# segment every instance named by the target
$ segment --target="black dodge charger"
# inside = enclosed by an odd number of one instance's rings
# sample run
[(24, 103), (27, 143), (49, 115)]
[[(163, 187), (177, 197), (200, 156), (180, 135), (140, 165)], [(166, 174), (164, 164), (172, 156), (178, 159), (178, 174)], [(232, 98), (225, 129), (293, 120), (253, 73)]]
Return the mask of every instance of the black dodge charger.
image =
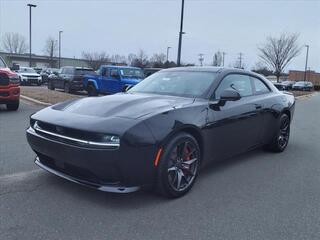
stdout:
[(259, 147), (263, 147), (275, 152), (282, 152), (288, 144), (290, 131), (290, 124), (294, 113), (295, 101), (291, 94), (278, 91), (269, 81), (254, 73), (236, 69), (198, 67), (188, 67), (163, 70), (147, 78), (126, 92), (110, 96), (86, 98), (63, 102), (44, 109), (31, 116), (30, 127), (27, 131), (28, 142), (37, 155), (35, 163), (42, 168), (65, 179), (104, 191), (115, 192), (132, 192), (141, 188), (153, 186), (162, 194), (169, 197), (180, 197), (189, 191), (194, 184), (200, 168), (209, 162), (222, 160), (234, 155)]

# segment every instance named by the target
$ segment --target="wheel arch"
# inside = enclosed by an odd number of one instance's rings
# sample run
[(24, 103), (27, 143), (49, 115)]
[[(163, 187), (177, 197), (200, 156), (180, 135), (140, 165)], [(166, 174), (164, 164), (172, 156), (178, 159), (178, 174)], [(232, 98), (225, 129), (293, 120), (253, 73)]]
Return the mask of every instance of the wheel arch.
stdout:
[(87, 88), (90, 84), (94, 86), (98, 92), (98, 86), (96, 81), (91, 79), (90, 78), (87, 82), (87, 86), (86, 86)]
[(198, 144), (200, 149), (201, 155), (200, 163), (202, 162), (204, 153), (204, 143), (203, 136), (200, 129), (197, 127), (193, 125), (184, 125), (175, 130), (171, 132), (165, 137), (161, 143), (161, 146), (165, 146), (170, 140), (172, 137), (180, 133), (187, 133), (194, 137), (196, 140)]

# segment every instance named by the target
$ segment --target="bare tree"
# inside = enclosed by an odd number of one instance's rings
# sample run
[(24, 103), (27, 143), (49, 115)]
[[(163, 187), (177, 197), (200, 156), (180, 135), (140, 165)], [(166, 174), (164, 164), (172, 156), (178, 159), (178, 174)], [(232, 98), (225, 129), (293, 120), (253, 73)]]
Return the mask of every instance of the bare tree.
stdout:
[(50, 63), (50, 67), (54, 67), (53, 57), (57, 56), (58, 47), (57, 40), (56, 41), (53, 37), (49, 36), (46, 41), (45, 44), (43, 51), (45, 55), (49, 57)]
[(266, 65), (273, 71), (277, 78), (278, 83), (281, 75), (286, 66), (287, 66), (294, 57), (298, 56), (302, 48), (298, 46), (298, 40), (299, 34), (290, 34), (282, 33), (279, 38), (273, 37), (268, 37), (265, 44), (263, 46), (258, 48), (260, 52), (259, 56)]
[(110, 58), (113, 63), (118, 64), (125, 65), (126, 63), (126, 57), (122, 55), (116, 54), (114, 55), (112, 55), (111, 58)]
[(129, 54), (128, 58), (134, 58), (132, 59), (131, 60), (131, 64), (129, 64), (136, 67), (140, 67), (143, 68), (147, 66), (149, 64), (148, 57), (144, 50), (140, 49), (136, 55), (134, 54)]
[(150, 63), (152, 67), (159, 68), (163, 68), (165, 64), (166, 60), (166, 55), (164, 53), (161, 53), (157, 54), (153, 54), (153, 55), (150, 59)]
[(88, 52), (82, 52), (82, 55), (84, 59), (85, 59), (89, 66), (95, 70), (99, 68), (100, 66), (101, 65), (110, 63), (110, 57), (104, 52), (92, 52), (94, 53)]
[(2, 45), (5, 51), (6, 51), (10, 53), (21, 54), (26, 52), (27, 50), (27, 46), (26, 41), (24, 36), (19, 34), (19, 33), (8, 32), (6, 33), (5, 33), (2, 39)]
[(213, 66), (221, 66), (222, 64), (222, 53), (219, 51), (215, 53), (213, 59)]
[(135, 59), (137, 59), (137, 55), (136, 54), (130, 53), (127, 58), (127, 61), (128, 65), (133, 66)]

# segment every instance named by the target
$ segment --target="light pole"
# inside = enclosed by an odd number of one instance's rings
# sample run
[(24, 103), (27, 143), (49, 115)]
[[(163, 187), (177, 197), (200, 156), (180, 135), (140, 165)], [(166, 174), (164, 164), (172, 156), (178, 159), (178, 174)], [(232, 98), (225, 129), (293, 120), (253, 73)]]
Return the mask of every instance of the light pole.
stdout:
[(180, 25), (179, 40), (178, 51), (177, 62), (177, 66), (180, 66), (181, 56), (182, 39), (182, 35), (186, 33), (184, 32), (183, 31), (183, 25), (184, 9), (184, 0), (182, 0), (181, 17)]
[(222, 54), (223, 58), (222, 59), (222, 64), (224, 67), (225, 63), (225, 57), (226, 53), (224, 51)]
[(27, 5), (29, 8), (29, 67), (33, 66), (32, 65), (31, 60), (32, 62), (32, 55), (31, 57), (32, 51), (32, 36), (31, 38), (32, 23), (31, 19), (32, 17), (32, 13), (31, 8), (33, 7), (37, 7), (37, 5), (31, 4), (27, 4)]
[(61, 68), (61, 35), (63, 32), (64, 31), (59, 31), (59, 68)]
[(167, 56), (166, 54), (167, 61), (168, 63), (169, 57), (169, 51), (171, 47), (167, 47)]
[(304, 77), (304, 81), (306, 81), (307, 68), (308, 62), (308, 57), (309, 49), (309, 45), (305, 45), (306, 49), (307, 47), (306, 57), (305, 70)]
[(200, 52), (199, 57), (200, 66), (203, 66), (204, 56), (205, 55), (201, 53)]

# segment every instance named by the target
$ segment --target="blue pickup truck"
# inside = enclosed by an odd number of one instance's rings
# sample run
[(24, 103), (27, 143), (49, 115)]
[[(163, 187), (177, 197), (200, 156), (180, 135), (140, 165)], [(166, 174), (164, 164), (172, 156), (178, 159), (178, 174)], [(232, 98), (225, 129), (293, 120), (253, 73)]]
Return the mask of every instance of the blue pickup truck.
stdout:
[(107, 94), (112, 94), (124, 91), (127, 87), (135, 85), (145, 78), (142, 69), (134, 67), (105, 65), (102, 65), (97, 72), (97, 74), (91, 75), (85, 75), (83, 82), (84, 89), (87, 91), (89, 96), (95, 96), (100, 93)]

